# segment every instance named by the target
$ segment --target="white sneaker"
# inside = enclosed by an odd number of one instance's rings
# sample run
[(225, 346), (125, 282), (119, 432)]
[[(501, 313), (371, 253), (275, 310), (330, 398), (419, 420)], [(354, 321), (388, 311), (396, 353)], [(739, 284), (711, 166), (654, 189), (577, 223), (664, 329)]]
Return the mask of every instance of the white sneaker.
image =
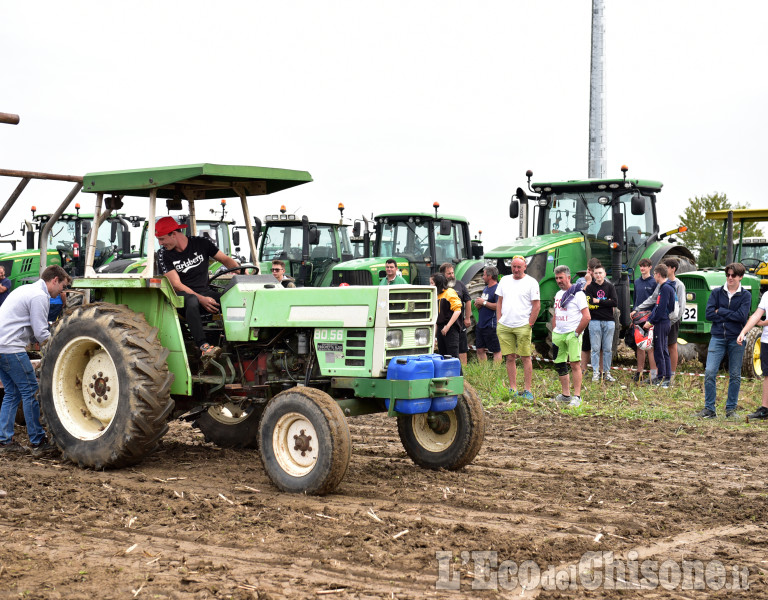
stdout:
[(579, 407), (581, 404), (581, 397), (579, 396), (574, 396), (576, 395), (572, 396), (571, 400), (568, 405), (570, 407)]
[(595, 383), (599, 383), (600, 381), (600, 376), (599, 372), (595, 372), (592, 377), (592, 382)]
[(617, 381), (610, 373), (606, 372), (604, 375), (604, 380), (612, 383)]
[(564, 394), (560, 393), (555, 397), (555, 401), (561, 403), (567, 403), (571, 401), (571, 396), (565, 396)]

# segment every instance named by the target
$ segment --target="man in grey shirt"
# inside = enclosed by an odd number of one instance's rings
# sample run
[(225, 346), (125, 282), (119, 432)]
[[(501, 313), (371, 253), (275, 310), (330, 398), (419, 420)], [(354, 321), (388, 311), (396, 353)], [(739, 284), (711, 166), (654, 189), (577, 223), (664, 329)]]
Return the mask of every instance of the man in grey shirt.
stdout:
[(51, 299), (58, 296), (72, 280), (60, 266), (55, 265), (46, 268), (37, 282), (19, 287), (12, 291), (0, 308), (0, 379), (5, 389), (5, 393), (0, 414), (0, 452), (24, 452), (25, 448), (13, 440), (15, 417), (19, 403), (22, 403), (30, 443), (34, 451), (40, 452), (52, 449), (46, 437), (40, 422), (40, 409), (36, 397), (38, 386), (33, 367), (25, 349), (35, 341), (43, 345), (50, 337), (47, 318)]
[[(670, 322), (670, 328), (668, 340), (668, 345), (671, 367), (671, 383), (674, 383), (674, 378), (678, 361), (678, 354), (677, 341), (680, 325), (682, 318), (685, 313), (686, 299), (686, 290), (684, 284), (675, 276), (676, 272), (679, 267), (679, 261), (672, 257), (668, 257), (660, 261), (668, 267), (668, 280), (674, 284), (678, 303), (678, 307), (677, 311), (669, 314)], [(656, 302), (659, 294), (660, 286), (657, 285), (652, 295), (636, 308), (632, 315), (635, 311), (652, 309)]]

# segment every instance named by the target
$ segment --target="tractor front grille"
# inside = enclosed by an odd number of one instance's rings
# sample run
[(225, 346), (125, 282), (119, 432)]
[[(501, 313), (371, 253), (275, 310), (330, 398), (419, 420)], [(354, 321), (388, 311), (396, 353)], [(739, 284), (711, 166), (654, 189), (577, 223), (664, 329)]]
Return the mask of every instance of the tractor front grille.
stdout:
[(429, 289), (411, 291), (406, 289), (402, 290), (397, 290), (391, 289), (389, 295), (389, 319), (391, 325), (410, 323), (417, 321), (429, 322), (432, 318), (432, 298), (433, 290)]
[(372, 277), (370, 271), (362, 270), (343, 270), (339, 271), (333, 271), (332, 286), (338, 286), (343, 283), (345, 283), (351, 286), (368, 286), (372, 285)]

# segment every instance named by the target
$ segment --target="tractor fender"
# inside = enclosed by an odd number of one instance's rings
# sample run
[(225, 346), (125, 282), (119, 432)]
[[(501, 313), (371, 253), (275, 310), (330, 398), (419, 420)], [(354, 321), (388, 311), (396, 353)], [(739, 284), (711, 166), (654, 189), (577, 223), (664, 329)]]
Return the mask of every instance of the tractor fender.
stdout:
[(472, 264), (469, 265), (461, 276), (461, 281), (467, 286), (477, 273), (481, 271), (485, 266), (485, 261), (472, 261)]
[(687, 260), (691, 265), (687, 265), (683, 259), (677, 274), (680, 274), (688, 271), (695, 270), (696, 261), (694, 256), (690, 250), (684, 246), (677, 244), (662, 244), (651, 254), (650, 259), (654, 266), (658, 264), (662, 259), (670, 255)]

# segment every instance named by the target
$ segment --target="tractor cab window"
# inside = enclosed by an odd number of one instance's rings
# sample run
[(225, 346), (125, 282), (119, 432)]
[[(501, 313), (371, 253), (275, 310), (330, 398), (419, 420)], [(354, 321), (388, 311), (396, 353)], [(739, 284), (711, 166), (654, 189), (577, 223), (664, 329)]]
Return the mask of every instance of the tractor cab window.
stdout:
[(415, 220), (412, 216), (408, 221), (381, 222), (377, 231), (377, 244), (379, 248), (378, 256), (401, 256), (406, 257), (416, 262), (425, 262), (425, 257), (430, 257), (429, 237), (430, 231), (427, 223)]
[[(601, 204), (598, 198), (605, 197), (611, 198), (611, 193), (606, 190), (579, 192), (566, 192), (549, 195), (549, 203), (544, 218), (544, 233), (559, 233), (580, 232), (586, 235), (593, 256), (599, 258), (606, 264), (610, 264), (610, 244), (613, 240), (613, 212), (611, 204)], [(638, 247), (642, 245), (653, 232), (653, 209), (650, 196), (643, 196), (646, 207), (644, 215), (633, 215), (631, 211), (631, 200), (634, 192), (629, 190), (618, 198), (620, 210), (624, 218), (624, 231), (627, 255), (631, 256)]]
[(264, 234), (262, 249), (262, 256), (261, 260), (268, 261), (276, 259), (300, 261), (302, 253), (303, 233), (301, 225), (298, 224), (294, 225), (268, 225)]
[(204, 223), (197, 222), (197, 236), (208, 239), (222, 251), (229, 256), (230, 252), (229, 236), (224, 223), (217, 222), (217, 223)]
[(75, 239), (75, 221), (60, 220), (54, 224), (49, 234), (47, 246), (49, 250), (62, 249), (63, 246), (71, 247), (73, 242)]
[(436, 267), (445, 262), (457, 262), (463, 259), (467, 259), (468, 255), (461, 223), (453, 223), (451, 231), (447, 236), (440, 236), (440, 221), (433, 221), (434, 234), (435, 240), (435, 262)]
[(645, 213), (642, 215), (633, 215), (631, 211), (631, 201), (633, 194), (629, 193), (621, 196), (620, 200), (622, 204), (621, 209), (624, 216), (626, 241), (626, 253), (625, 258), (628, 259), (641, 246), (645, 243), (649, 236), (653, 234), (653, 210), (651, 198), (647, 196), (643, 196), (645, 204)]
[(336, 243), (333, 228), (329, 225), (317, 225), (319, 240), (317, 245), (312, 245), (309, 250), (311, 260), (334, 259), (338, 257), (338, 253), (336, 247)]

